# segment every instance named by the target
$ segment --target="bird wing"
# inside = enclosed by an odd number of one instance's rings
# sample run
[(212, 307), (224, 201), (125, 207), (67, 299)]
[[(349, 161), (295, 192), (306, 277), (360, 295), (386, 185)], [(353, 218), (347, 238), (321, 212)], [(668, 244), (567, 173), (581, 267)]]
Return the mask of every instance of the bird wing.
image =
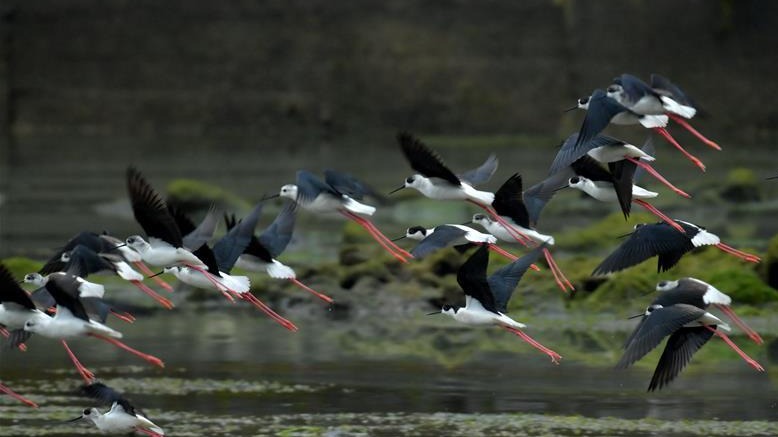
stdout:
[[(703, 326), (700, 327), (684, 327), (673, 333), (670, 337), (660, 358), (648, 388), (648, 392), (660, 389), (672, 381), (689, 362), (691, 358), (715, 333)], [(715, 325), (711, 328), (716, 329)]]
[(291, 240), (294, 229), (296, 217), (296, 205), (292, 203), (288, 203), (281, 211), (268, 228), (263, 231), (258, 238), (258, 242), (264, 247), (273, 258), (277, 258), (285, 249)]
[(382, 197), (371, 187), (350, 174), (328, 169), (324, 171), (325, 181), (330, 187), (339, 193), (344, 194), (356, 200), (362, 200), (365, 196)]
[(650, 79), (651, 86), (657, 94), (667, 95), (680, 104), (697, 109), (697, 106), (693, 99), (684, 92), (667, 78), (658, 74), (651, 74)]
[(643, 225), (635, 230), (626, 241), (625, 241), (593, 270), (593, 275), (603, 275), (621, 270), (638, 264), (654, 256), (659, 256), (659, 271), (667, 270), (677, 263), (682, 255), (694, 248), (689, 238), (663, 222)]
[(176, 247), (182, 247), (182, 235), (174, 219), (168, 210), (165, 202), (162, 198), (150, 185), (138, 170), (130, 166), (127, 171), (127, 185), (134, 215), (136, 220), (141, 226), (148, 236), (160, 239)]
[[(641, 148), (643, 152), (656, 158), (655, 149), (653, 142), (653, 138), (649, 135)], [(634, 171), (633, 180), (633, 184), (638, 184), (642, 178), (646, 171), (643, 167), (639, 167)]]
[(183, 243), (185, 248), (195, 249), (205, 244), (212, 239), (218, 223), (218, 211), (212, 206), (208, 211), (203, 219), (197, 227), (183, 236)]
[(561, 169), (570, 165), (593, 149), (605, 146), (620, 146), (625, 144), (625, 142), (605, 135), (597, 135), (585, 143), (577, 144), (579, 133), (573, 133), (563, 142), (554, 159), (549, 170), (549, 174), (555, 173)]
[(20, 287), (18, 282), (14, 278), (12, 274), (4, 264), (0, 263), (0, 303), (6, 304), (7, 303), (18, 305), (27, 309), (33, 310), (37, 308), (25, 290)]
[(397, 137), (400, 146), (405, 156), (412, 168), (420, 174), (428, 178), (439, 178), (455, 186), (460, 186), (462, 181), (443, 163), (439, 155), (409, 133), (405, 132), (400, 132)]
[(305, 170), (299, 170), (296, 175), (296, 183), (298, 190), (298, 199), (307, 202), (313, 201), (320, 193), (326, 193), (335, 196), (342, 196), (329, 185), (323, 182), (311, 173)]
[(48, 291), (45, 286), (43, 286), (33, 291), (30, 295), (31, 300), (39, 307), (44, 309), (44, 310), (52, 307), (56, 305), (56, 301), (54, 299)]
[(568, 180), (575, 174), (571, 167), (566, 167), (555, 173), (552, 174), (542, 181), (525, 190), (523, 194), (523, 200), (528, 212), (530, 225), (535, 226), (539, 220), (539, 216), (545, 206), (559, 189), (568, 185)]
[(69, 252), (70, 260), (64, 266), (62, 270), (70, 274), (84, 278), (91, 274), (106, 270), (115, 271), (115, 267), (94, 251), (86, 246), (82, 245), (78, 245)]
[(633, 75), (629, 74), (623, 74), (613, 81), (621, 86), (627, 96), (628, 100), (632, 102), (636, 102), (646, 95), (649, 95), (659, 97), (656, 91), (650, 86), (640, 79)]
[(134, 406), (118, 392), (112, 388), (100, 382), (95, 382), (91, 384), (82, 386), (80, 390), (83, 395), (108, 405), (112, 405), (115, 403), (121, 407), (127, 414), (134, 416), (136, 413)]
[(589, 100), (587, 112), (578, 134), (576, 142), (576, 147), (584, 145), (605, 129), (616, 114), (629, 111), (628, 109), (610, 97), (601, 89), (597, 89), (593, 93)]
[(614, 183), (614, 175), (609, 171), (600, 163), (590, 156), (588, 155), (584, 155), (570, 165), (577, 175), (582, 176), (592, 181), (607, 182)]
[(78, 245), (83, 245), (91, 249), (96, 252), (100, 252), (107, 249), (106, 245), (100, 238), (98, 234), (87, 231), (83, 231), (74, 236), (47, 261), (39, 271), (40, 274), (45, 275), (55, 272), (64, 270), (65, 263), (60, 260), (63, 253), (71, 251)]
[(68, 309), (76, 317), (85, 321), (89, 322), (89, 317), (83, 305), (78, 297), (78, 293), (79, 284), (76, 276), (64, 273), (52, 273), (49, 277), (45, 287), (55, 301), (57, 305)]
[(112, 309), (110, 305), (106, 304), (101, 298), (93, 297), (80, 298), (80, 300), (90, 318), (101, 323), (105, 323)]
[(613, 186), (621, 209), (626, 219), (630, 215), (632, 200), (633, 178), (637, 165), (632, 162), (625, 160), (608, 163), (608, 167), (613, 178)]
[(626, 347), (625, 353), (617, 364), (616, 368), (626, 368), (644, 356), (656, 347), (664, 338), (680, 329), (685, 325), (701, 317), (706, 312), (699, 308), (685, 304), (677, 304), (667, 307), (661, 307), (652, 311), (637, 327), (638, 332), (632, 335), (632, 340)]
[(490, 180), (497, 169), (499, 162), (495, 154), (491, 154), (481, 166), (458, 175), (459, 180), (467, 183), (472, 186), (476, 186), (485, 183)]
[(489, 282), (487, 280), (486, 273), (489, 257), (488, 247), (482, 244), (465, 262), (460, 268), (457, 274), (457, 281), (465, 295), (477, 300), (486, 310), (497, 313), (498, 311), (494, 296), (490, 290)]
[(499, 269), (487, 278), (488, 285), (494, 298), (497, 310), (502, 313), (507, 313), (507, 305), (516, 287), (529, 266), (537, 260), (545, 246), (545, 244), (534, 249), (528, 253), (507, 265)]
[(237, 224), (234, 215), (230, 216), (224, 215), (225, 222), (228, 232), (213, 246), (213, 252), (220, 270), (229, 273), (240, 255), (249, 251), (249, 246), (253, 243), (258, 244), (253, 232), (256, 226), (262, 211), (264, 203), (260, 202), (252, 210), (252, 211)]
[(435, 228), (433, 232), (424, 238), (415, 248), (411, 250), (411, 255), (416, 258), (422, 258), (435, 251), (446, 247), (465, 235), (467, 232), (455, 226), (441, 225)]
[(496, 191), (492, 205), (498, 215), (509, 217), (517, 224), (525, 228), (530, 228), (530, 223), (529, 213), (523, 201), (522, 184), (522, 177), (516, 172)]

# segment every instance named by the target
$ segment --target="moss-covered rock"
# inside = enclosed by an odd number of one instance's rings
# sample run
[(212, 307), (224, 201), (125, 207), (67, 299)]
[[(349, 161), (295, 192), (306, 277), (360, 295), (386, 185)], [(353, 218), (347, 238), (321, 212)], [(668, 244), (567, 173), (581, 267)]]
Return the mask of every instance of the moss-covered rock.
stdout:
[(753, 202), (761, 200), (761, 194), (756, 176), (752, 170), (744, 168), (735, 168), (729, 172), (724, 185), (719, 192), (721, 198), (730, 202), (737, 203)]
[(167, 187), (167, 191), (170, 202), (177, 205), (187, 211), (202, 209), (206, 209), (213, 204), (222, 209), (237, 210), (245, 210), (251, 207), (250, 203), (236, 195), (215, 185), (196, 180), (183, 178), (171, 181)]

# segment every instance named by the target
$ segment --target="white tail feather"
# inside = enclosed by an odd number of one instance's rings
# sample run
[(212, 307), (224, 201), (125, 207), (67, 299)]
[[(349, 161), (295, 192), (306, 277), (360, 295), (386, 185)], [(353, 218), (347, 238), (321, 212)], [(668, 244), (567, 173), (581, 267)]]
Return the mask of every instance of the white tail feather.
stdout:
[(124, 279), (128, 281), (142, 281), (145, 277), (130, 267), (127, 263), (122, 261), (115, 264), (117, 271), (117, 275)]
[(273, 262), (267, 265), (267, 272), (270, 277), (277, 279), (292, 279), (296, 277), (295, 273), (293, 269), (281, 263), (274, 259)]
[(639, 121), (641, 125), (647, 128), (651, 128), (664, 127), (668, 124), (668, 117), (665, 115), (645, 115), (641, 117), (640, 116)]
[(671, 113), (673, 113), (685, 118), (689, 119), (693, 118), (696, 114), (696, 109), (692, 107), (680, 104), (671, 98), (666, 96), (661, 96), (661, 100), (663, 104), (664, 109)]
[(91, 282), (82, 279), (78, 282), (80, 284), (78, 288), (79, 292), (79, 297), (83, 298), (86, 297), (95, 297), (100, 298), (104, 297), (105, 289), (103, 285)]
[(359, 202), (349, 197), (344, 195), (344, 201), (343, 206), (349, 211), (358, 214), (366, 215), (371, 216), (376, 212), (376, 208)]

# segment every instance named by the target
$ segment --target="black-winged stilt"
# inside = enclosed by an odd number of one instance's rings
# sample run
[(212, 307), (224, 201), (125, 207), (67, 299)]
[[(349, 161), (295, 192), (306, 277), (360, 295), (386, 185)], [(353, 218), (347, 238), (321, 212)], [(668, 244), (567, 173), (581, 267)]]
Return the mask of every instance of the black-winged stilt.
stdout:
[(136, 431), (151, 436), (164, 436), (165, 432), (145, 416), (143, 412), (136, 408), (124, 397), (120, 393), (100, 382), (94, 382), (81, 388), (81, 393), (106, 405), (110, 405), (110, 409), (104, 415), (96, 408), (90, 408), (84, 409), (82, 415), (68, 422), (75, 422), (86, 420), (92, 422), (102, 434), (121, 434), (132, 433)]
[(459, 250), (463, 251), (474, 245), (485, 245), (491, 250), (511, 260), (517, 260), (516, 256), (507, 252), (496, 245), (497, 240), (495, 236), (479, 232), (474, 229), (467, 226), (456, 224), (445, 224), (428, 229), (421, 226), (414, 226), (407, 229), (404, 236), (394, 239), (396, 241), (404, 238), (408, 238), (420, 242), (409, 252), (416, 258), (421, 258), (425, 257), (431, 253), (446, 247), (453, 246)]

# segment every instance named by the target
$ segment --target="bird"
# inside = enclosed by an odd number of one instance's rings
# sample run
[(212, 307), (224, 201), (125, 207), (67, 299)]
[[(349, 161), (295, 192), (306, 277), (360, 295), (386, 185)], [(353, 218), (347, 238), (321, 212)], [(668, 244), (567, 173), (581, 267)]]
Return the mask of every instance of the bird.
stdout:
[[(237, 222), (234, 215), (224, 217), (228, 232), (225, 236), (214, 245), (214, 251), (218, 257), (234, 257), (237, 253), (236, 267), (251, 271), (262, 271), (267, 273), (270, 277), (278, 279), (286, 279), (297, 286), (309, 292), (318, 298), (330, 304), (334, 302), (332, 298), (309, 287), (296, 278), (296, 274), (292, 268), (282, 263), (276, 259), (286, 248), (292, 237), (296, 214), (296, 207), (294, 202), (287, 204), (269, 226), (258, 237), (253, 234), (262, 209), (262, 203), (258, 204), (247, 217)], [(239, 247), (244, 247), (241, 252)]]
[(611, 97), (603, 89), (597, 89), (589, 96), (578, 99), (577, 105), (567, 109), (569, 111), (576, 109), (585, 109), (587, 113), (579, 130), (576, 146), (577, 147), (590, 141), (601, 132), (610, 124), (623, 125), (630, 125), (639, 124), (660, 134), (699, 168), (704, 172), (706, 167), (701, 161), (683, 148), (670, 134), (665, 128), (669, 117), (665, 115), (651, 115), (639, 114), (626, 107)]
[(158, 367), (164, 367), (164, 363), (160, 359), (136, 350), (117, 340), (123, 337), (121, 333), (101, 323), (91, 319), (78, 297), (79, 284), (73, 276), (58, 272), (50, 274), (45, 285), (46, 289), (56, 301), (56, 314), (52, 317), (47, 316), (28, 319), (24, 324), (24, 330), (50, 338), (60, 340), (68, 353), (75, 366), (85, 381), (89, 382), (94, 378), (94, 374), (81, 364), (66, 343), (66, 339), (90, 336), (112, 344), (133, 354)]
[(283, 185), (279, 193), (266, 198), (284, 197), (292, 200), (300, 207), (311, 212), (319, 214), (327, 214), (338, 213), (353, 221), (368, 231), (373, 238), (391, 255), (400, 262), (407, 263), (411, 255), (396, 245), (387, 237), (368, 219), (361, 216), (371, 216), (377, 211), (375, 207), (361, 203), (352, 197), (337, 190), (333, 186), (339, 186), (342, 190), (344, 185), (350, 187), (350, 192), (359, 191), (359, 187), (353, 183), (353, 178), (339, 177), (340, 173), (330, 170), (327, 175), (329, 180), (322, 181), (306, 170), (299, 170), (296, 175), (296, 183)]
[(643, 149), (652, 148), (650, 136), (642, 149), (619, 139), (603, 135), (598, 135), (583, 144), (577, 144), (578, 133), (573, 133), (561, 144), (548, 173), (553, 174), (571, 165), (586, 155), (603, 164), (626, 160), (643, 169), (680, 196), (690, 199), (690, 195), (672, 184), (646, 161), (654, 161), (656, 157), (652, 156)]
[(696, 115), (697, 111), (695, 103), (676, 85), (663, 76), (653, 73), (650, 78), (651, 85), (647, 84), (635, 76), (628, 74), (623, 74), (614, 79), (614, 83), (608, 87), (607, 94), (631, 110), (640, 114), (659, 115), (664, 114), (687, 130), (704, 143), (710, 147), (720, 151), (721, 147), (701, 134), (684, 119), (691, 119)]
[(628, 161), (612, 162), (608, 164), (608, 170), (604, 169), (599, 163), (585, 154), (571, 165), (576, 175), (568, 179), (568, 186), (580, 190), (599, 201), (609, 203), (618, 202), (625, 218), (629, 217), (632, 203), (636, 203), (672, 226), (680, 232), (684, 232), (682, 228), (666, 215), (645, 200), (656, 197), (658, 193), (647, 190), (634, 184), (635, 165)]
[(165, 431), (147, 418), (143, 412), (136, 408), (122, 395), (112, 388), (101, 382), (93, 382), (80, 388), (80, 392), (88, 397), (110, 406), (109, 410), (103, 414), (96, 408), (86, 408), (79, 417), (68, 421), (72, 423), (84, 420), (92, 422), (102, 434), (121, 434), (132, 433), (136, 431), (152, 436), (165, 436)]
[(457, 281), (465, 295), (465, 307), (459, 307), (445, 305), (439, 310), (427, 315), (444, 314), (449, 316), (461, 323), (472, 325), (496, 325), (518, 336), (532, 346), (550, 357), (553, 363), (558, 364), (562, 356), (541, 344), (522, 331), (527, 325), (516, 321), (506, 315), (508, 302), (515, 288), (523, 275), (532, 263), (540, 256), (542, 245), (513, 262), (501, 268), (487, 278), (486, 274), (489, 258), (488, 248), (482, 245), (466, 260), (457, 273)]
[(405, 238), (416, 240), (421, 242), (410, 252), (415, 258), (423, 258), (433, 252), (446, 247), (453, 246), (459, 250), (463, 251), (474, 245), (483, 245), (507, 258), (511, 260), (517, 260), (516, 256), (496, 246), (497, 240), (495, 236), (479, 232), (474, 229), (464, 225), (452, 224), (445, 224), (429, 229), (419, 226), (413, 226), (407, 229), (405, 235), (393, 240), (396, 241)]
[[(735, 313), (731, 308), (731, 297), (717, 289), (717, 288), (701, 280), (690, 277), (686, 277), (675, 280), (664, 280), (657, 283), (656, 290), (660, 292), (668, 292), (679, 299), (683, 299), (681, 303), (687, 303), (705, 309), (710, 305), (713, 305), (725, 314), (757, 344), (762, 344), (763, 340), (759, 334), (745, 324)], [(662, 303), (662, 299), (658, 298), (659, 303)]]
[(628, 239), (624, 242), (598, 265), (593, 272), (593, 276), (604, 275), (619, 271), (638, 264), (654, 256), (658, 256), (657, 272), (662, 272), (670, 269), (677, 263), (683, 255), (695, 248), (707, 245), (712, 245), (725, 252), (749, 262), (758, 263), (761, 259), (754, 255), (743, 252), (721, 242), (719, 237), (702, 227), (686, 221), (675, 219), (674, 221), (683, 228), (684, 232), (680, 233), (665, 222), (661, 222), (650, 224), (636, 224)]
[(4, 393), (13, 398), (33, 408), (39, 408), (38, 404), (33, 401), (28, 399), (21, 395), (17, 393), (8, 387), (1, 383), (0, 384), (0, 392)]
[(686, 303), (682, 303), (684, 299), (681, 293), (669, 291), (662, 294), (648, 306), (645, 312), (633, 317), (641, 317), (641, 321), (627, 339), (624, 354), (617, 364), (617, 368), (626, 368), (640, 359), (660, 344), (665, 337), (670, 336), (648, 387), (648, 392), (660, 389), (673, 380), (688, 363), (694, 353), (698, 350), (714, 335), (719, 336), (750, 365), (759, 371), (764, 371), (763, 367), (740, 350), (721, 330), (730, 331), (729, 326), (714, 315), (697, 306)]
[(564, 171), (556, 172), (546, 179), (524, 191), (521, 174), (516, 173), (506, 180), (495, 193), (495, 197), (491, 205), (500, 221), (484, 214), (474, 214), (470, 222), (480, 225), (491, 234), (503, 241), (518, 241), (516, 235), (536, 244), (546, 244), (542, 250), (556, 283), (564, 293), (575, 288), (556, 263), (547, 246), (555, 244), (552, 236), (539, 233), (534, 227), (539, 219), (540, 213), (563, 180), (567, 180), (569, 167)]

